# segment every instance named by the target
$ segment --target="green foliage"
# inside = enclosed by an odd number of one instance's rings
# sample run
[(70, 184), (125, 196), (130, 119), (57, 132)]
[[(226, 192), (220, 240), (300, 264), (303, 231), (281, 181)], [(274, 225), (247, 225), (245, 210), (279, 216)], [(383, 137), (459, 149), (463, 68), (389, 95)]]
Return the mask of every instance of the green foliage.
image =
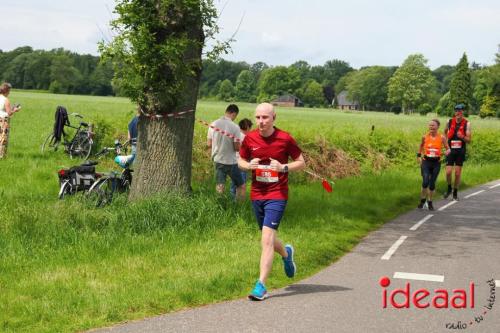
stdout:
[(464, 53), (462, 57), (456, 67), (450, 84), (450, 103), (449, 108), (453, 109), (454, 105), (461, 103), (465, 105), (464, 113), (467, 114), (472, 112), (471, 105), (472, 107), (472, 93), (473, 89), (471, 79), (471, 71), (470, 71), (466, 54)]
[(48, 90), (52, 93), (63, 93), (65, 92), (64, 89), (60, 83), (56, 80), (53, 80), (50, 85)]
[(57, 87), (59, 91), (56, 91), (50, 88), (51, 92), (68, 93), (77, 93), (77, 87), (82, 80), (82, 75), (74, 66), (74, 61), (70, 57), (65, 54), (60, 54), (53, 59), (50, 68), (50, 77), (52, 82), (57, 82)]
[(496, 109), (499, 105), (499, 103), (498, 99), (494, 96), (487, 95), (484, 99), (484, 101), (482, 105), (481, 106), (479, 115), (481, 118), (492, 117), (496, 116)]
[[(230, 80), (232, 82), (236, 82), (239, 75), (244, 71), (250, 69), (250, 65), (244, 62), (233, 62), (222, 59), (215, 60), (205, 59), (203, 62), (203, 68), (200, 83), (202, 88), (200, 92), (200, 96), (203, 97), (216, 96), (218, 92), (214, 94), (210, 91), (214, 91), (215, 86), (219, 81), (221, 82), (226, 79)], [(251, 92), (255, 95), (255, 90)]]
[(109, 147), (113, 145), (115, 140), (118, 136), (116, 132), (116, 129), (113, 124), (110, 120), (104, 117), (99, 115), (93, 120), (92, 124), (93, 128), (92, 129), (94, 136), (93, 143), (94, 141), (93, 151), (99, 152), (103, 147)]
[(484, 102), (485, 97), (489, 94), (495, 94), (494, 89), (496, 84), (500, 84), (500, 63), (492, 66), (486, 67), (474, 72), (474, 79), (475, 83), (473, 91), (473, 99), (475, 103), (480, 107)]
[(238, 101), (242, 101), (247, 102), (255, 101), (255, 92), (256, 84), (255, 80), (254, 75), (250, 70), (242, 70), (238, 76), (235, 87), (235, 96)]
[(388, 67), (376, 66), (367, 67), (355, 72), (349, 72), (353, 73), (348, 82), (346, 88), (348, 92), (349, 99), (358, 101), (363, 109), (374, 110), (385, 110), (387, 106), (387, 85), (390, 78), (393, 73), (392, 69)]
[(349, 72), (353, 70), (347, 62), (342, 60), (335, 59), (331, 60), (327, 60), (323, 66), (323, 73), (322, 77), (313, 77), (317, 82), (321, 82), (325, 86), (335, 86), (340, 78)]
[(288, 68), (284, 66), (279, 66), (270, 68), (263, 71), (258, 83), (258, 93), (259, 91), (258, 100), (260, 101), (271, 100), (273, 96), (288, 93), (294, 93), (296, 89), (300, 87), (300, 73), (295, 67)]
[(449, 108), (450, 102), (450, 92), (446, 92), (440, 99), (435, 109), (435, 112), (439, 115), (444, 116), (448, 116), (452, 115), (453, 111), (454, 110)]
[(311, 66), (305, 61), (301, 60), (299, 61), (298, 61), (289, 66), (290, 67), (297, 69), (300, 75), (300, 79), (302, 82), (306, 82), (309, 79), (310, 75)]
[[(0, 79), (10, 82), (15, 88), (22, 89), (27, 89), (48, 90), (59, 93), (82, 94), (113, 94), (111, 83), (113, 75), (112, 70), (102, 73), (98, 73), (100, 69), (97, 65), (100, 58), (89, 55), (81, 55), (62, 49), (55, 49), (50, 51), (38, 50), (34, 50), (30, 47), (22, 47), (9, 52), (2, 53), (0, 56)], [(98, 80), (101, 89), (95, 90), (92, 85), (95, 80)]]
[(402, 112), (402, 108), (399, 106), (392, 106), (391, 108), (391, 112), (392, 112), (397, 115), (398, 115)]
[(335, 90), (337, 96), (339, 94), (343, 91), (348, 89), (347, 88), (349, 84), (353, 79), (357, 72), (358, 71), (351, 71), (349, 72), (340, 78), (335, 86)]
[(455, 68), (455, 66), (446, 65), (442, 65), (434, 70), (432, 72), (436, 79), (438, 83), (439, 88), (439, 92), (441, 95), (444, 94), (449, 91), (449, 88), (450, 84)]
[(305, 85), (300, 90), (297, 95), (301, 98), (305, 105), (312, 106), (310, 107), (315, 107), (324, 105), (326, 101), (323, 92), (323, 87), (317, 81), (310, 79), (312, 80), (307, 81)]
[(428, 100), (436, 89), (436, 80), (427, 66), (427, 61), (422, 54), (413, 54), (408, 57), (389, 80), (388, 91), (388, 102), (394, 104), (402, 106), (404, 112), (412, 113), (416, 109), (423, 103)]
[(424, 103), (420, 105), (418, 111), (420, 115), (425, 116), (429, 113), (432, 112), (432, 107), (431, 105), (427, 103)]
[(120, 16), (112, 21), (112, 27), (119, 33), (108, 45), (100, 44), (100, 50), (105, 60), (112, 60), (115, 71), (115, 79), (127, 96), (151, 113), (160, 113), (167, 112), (177, 106), (183, 96), (181, 93), (189, 80), (198, 79), (201, 72), (201, 50), (204, 44), (204, 35), (215, 33), (217, 29), (216, 21), (217, 15), (212, 0), (185, 0), (181, 1), (167, 0), (145, 2), (140, 0), (118, 0), (114, 11)]
[(233, 100), (234, 92), (234, 87), (230, 80), (226, 79), (227, 80), (222, 81), (219, 89), (218, 96), (217, 94), (218, 99), (226, 101), (231, 101)]

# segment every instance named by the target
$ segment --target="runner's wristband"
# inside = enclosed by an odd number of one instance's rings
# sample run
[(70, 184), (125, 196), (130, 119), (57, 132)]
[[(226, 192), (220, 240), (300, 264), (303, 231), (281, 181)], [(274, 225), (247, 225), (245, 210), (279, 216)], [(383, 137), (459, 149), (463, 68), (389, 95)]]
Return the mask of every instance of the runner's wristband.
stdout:
[(417, 157), (421, 157), (422, 156), (421, 153), (417, 153), (416, 155)]

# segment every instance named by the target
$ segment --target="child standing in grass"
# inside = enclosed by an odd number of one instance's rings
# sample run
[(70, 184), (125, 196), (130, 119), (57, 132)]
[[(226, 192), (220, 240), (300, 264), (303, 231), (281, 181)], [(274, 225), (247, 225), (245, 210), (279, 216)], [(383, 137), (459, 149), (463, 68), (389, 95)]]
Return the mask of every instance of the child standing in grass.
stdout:
[[(276, 116), (273, 106), (267, 102), (257, 105), (255, 116), (258, 129), (247, 134), (240, 149), (240, 157), (238, 161), (239, 168), (243, 170), (252, 170), (251, 200), (254, 212), (261, 231), (261, 245), (262, 249), (260, 263), (260, 276), (249, 296), (251, 300), (263, 300), (268, 296), (265, 284), (272, 268), (274, 252), (279, 253), (283, 259), (285, 272), (288, 277), (294, 277), (296, 268), (293, 258), (294, 250), (291, 245), (284, 245), (277, 237), (277, 231), (285, 209), (288, 197), (288, 172), (300, 170), (305, 167), (305, 162), (300, 149), (291, 135), (275, 127), (274, 123)], [(290, 157), (294, 162), (289, 162)]]
[(8, 96), (12, 87), (9, 83), (5, 82), (0, 87), (0, 158), (2, 158), (6, 155), (9, 135), (10, 131), (9, 120), (12, 115), (20, 110), (20, 106), (16, 106), (12, 107), (8, 98)]

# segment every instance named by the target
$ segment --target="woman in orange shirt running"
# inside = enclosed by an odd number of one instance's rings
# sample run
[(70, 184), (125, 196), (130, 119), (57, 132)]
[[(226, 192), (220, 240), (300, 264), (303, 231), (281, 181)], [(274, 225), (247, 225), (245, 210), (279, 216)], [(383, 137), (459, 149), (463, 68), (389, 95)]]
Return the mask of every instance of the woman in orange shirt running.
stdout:
[(446, 150), (445, 154), (448, 155), (450, 151), (446, 137), (437, 131), (440, 125), (439, 120), (433, 119), (428, 123), (429, 132), (423, 136), (417, 156), (417, 160), (421, 167), (422, 182), (421, 199), (418, 208), (422, 209), (427, 201), (427, 206), (429, 210), (434, 210), (432, 199), (435, 189), (435, 183), (440, 171), (442, 149), (444, 146)]

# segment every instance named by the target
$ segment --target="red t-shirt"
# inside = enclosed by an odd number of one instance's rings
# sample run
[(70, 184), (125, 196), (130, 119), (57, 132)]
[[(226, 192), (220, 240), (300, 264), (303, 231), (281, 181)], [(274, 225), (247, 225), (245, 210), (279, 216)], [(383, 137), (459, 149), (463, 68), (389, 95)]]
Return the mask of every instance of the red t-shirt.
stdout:
[[(270, 157), (283, 164), (287, 164), (290, 157), (294, 160), (298, 158), (302, 152), (293, 138), (290, 134), (275, 127), (275, 130), (271, 136), (267, 137), (262, 137), (257, 129), (248, 133), (242, 143), (239, 154), (241, 158), (249, 161), (255, 158), (261, 158), (260, 165), (270, 165)], [(252, 200), (288, 200), (288, 173), (279, 172), (277, 181), (258, 181), (256, 175), (256, 170), (252, 170), (252, 183), (250, 196)]]

